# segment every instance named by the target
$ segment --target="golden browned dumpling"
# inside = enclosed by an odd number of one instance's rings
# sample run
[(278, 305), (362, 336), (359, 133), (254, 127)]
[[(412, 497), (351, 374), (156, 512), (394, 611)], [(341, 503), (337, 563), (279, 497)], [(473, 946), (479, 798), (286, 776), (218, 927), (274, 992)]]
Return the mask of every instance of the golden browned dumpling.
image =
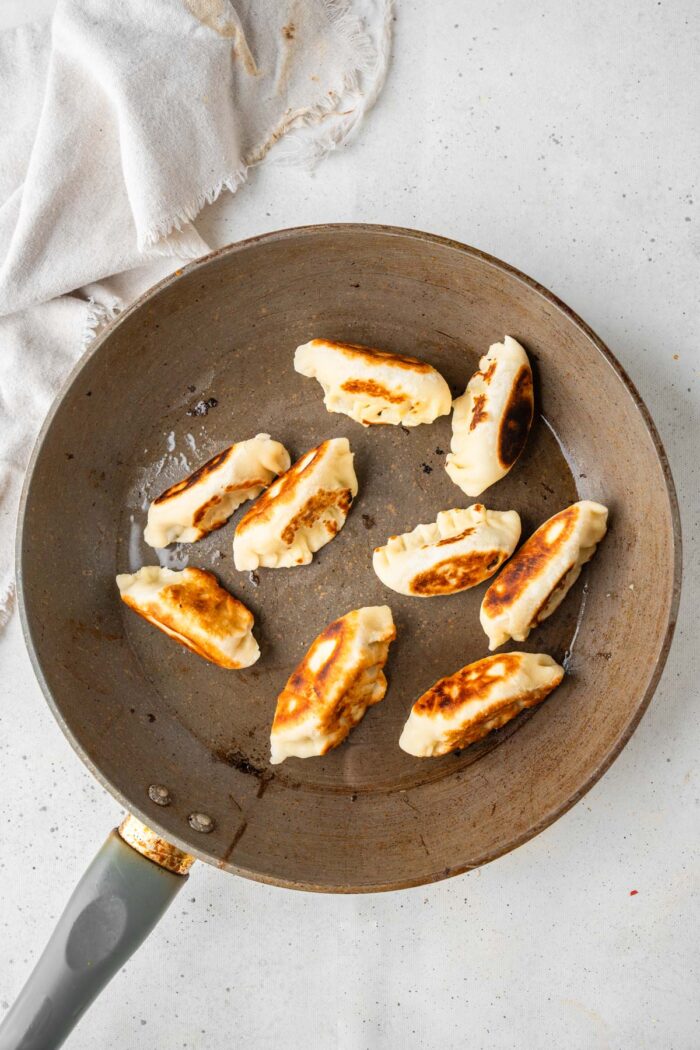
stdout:
[(476, 497), (507, 474), (523, 450), (533, 418), (534, 406), (532, 372), (527, 356), (522, 346), (510, 336), (506, 336), (503, 343), (494, 344), (480, 361), (480, 369), (471, 378), (463, 395), (454, 402), (451, 449), (446, 458), (446, 470), (451, 479), (470, 497)]
[(383, 699), (388, 684), (382, 669), (386, 661), (390, 644), (396, 636), (391, 610), (386, 606), (357, 608), (333, 622), (319, 634), (290, 678), (279, 697), (271, 733), (271, 763), (277, 764), (292, 756), (303, 758), (322, 755), (342, 742), (364, 715), (367, 708)]
[(539, 527), (517, 552), (488, 589), (482, 603), (480, 615), (481, 624), (489, 639), (489, 648), (493, 650), (510, 639), (524, 641), (531, 630), (554, 612), (580, 574), (582, 567), (593, 555), (607, 528), (607, 509), (599, 503), (582, 500), (556, 514)]
[(344, 524), (358, 486), (353, 464), (353, 455), (346, 437), (328, 440), (309, 451), (272, 485), (243, 517), (236, 528), (233, 544), (234, 563), (238, 570), (291, 567), (310, 563), (314, 553), (334, 538)]
[(317, 379), (324, 389), (324, 403), (329, 412), (343, 413), (363, 425), (384, 424), (411, 426), (432, 422), (439, 416), (449, 414), (451, 407), (451, 394), (446, 381), (431, 365), (417, 359), (358, 345), (315, 339), (297, 348), (294, 361), (295, 370), (303, 375)]
[(266, 434), (259, 434), (254, 438), (237, 443), (223, 450), (186, 478), (170, 487), (150, 504), (144, 538), (147, 544), (156, 548), (162, 548), (174, 542), (190, 543), (199, 540), (210, 532), (222, 526), (242, 503), (256, 497), (277, 475), (287, 470), (290, 464), (290, 457), (283, 445)]
[(147, 565), (134, 574), (119, 574), (116, 579), (123, 602), (162, 631), (198, 655), (224, 668), (239, 669), (252, 665), (261, 656), (258, 645), (252, 634), (254, 616), (249, 610), (220, 585), (212, 573), (192, 567), (179, 571)]
[(427, 597), (454, 594), (475, 586), (494, 574), (513, 551), (519, 539), (521, 528), (519, 516), (515, 511), (490, 511), (479, 503), (467, 508), (440, 512), (435, 523), (419, 525), (411, 532), (391, 537), (385, 545), (374, 550), (373, 569), (385, 585), (402, 594), (420, 597)]
[(466, 666), (452, 675), (441, 679), (414, 704), (399, 741), (400, 747), (408, 753), (417, 757), (438, 756), (465, 747), (505, 724), (523, 710), (540, 703), (562, 680), (565, 671), (549, 655), (512, 652), (487, 657)]

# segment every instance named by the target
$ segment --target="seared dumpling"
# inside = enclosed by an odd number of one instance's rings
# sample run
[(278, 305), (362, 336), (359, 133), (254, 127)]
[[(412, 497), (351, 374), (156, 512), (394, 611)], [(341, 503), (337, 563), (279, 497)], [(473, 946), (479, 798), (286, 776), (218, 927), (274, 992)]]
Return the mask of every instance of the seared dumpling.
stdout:
[(358, 345), (314, 339), (295, 350), (294, 369), (303, 375), (318, 379), (324, 390), (324, 403), (329, 412), (343, 413), (365, 426), (373, 424), (402, 424), (407, 427), (433, 422), (437, 417), (448, 414), (451, 408), (451, 394), (446, 381), (431, 365), (416, 359)]
[(343, 526), (358, 488), (349, 441), (345, 438), (336, 438), (324, 442), (304, 455), (264, 493), (240, 521), (235, 532), (233, 544), (234, 563), (238, 570), (253, 570), (259, 567), (276, 568), (310, 564), (314, 553), (331, 540)]
[(512, 553), (519, 539), (521, 528), (519, 515), (514, 511), (501, 512), (488, 510), (479, 503), (467, 508), (440, 512), (435, 523), (418, 525), (412, 532), (390, 538), (386, 545), (374, 549), (373, 570), (386, 586), (402, 594), (423, 597), (453, 594), (475, 586), (491, 576)]
[(493, 650), (511, 638), (523, 642), (531, 630), (549, 616), (559, 605), (580, 574), (582, 566), (592, 557), (607, 528), (607, 509), (599, 503), (583, 500), (554, 515), (536, 530), (505, 567), (486, 593), (481, 606), (480, 618), (482, 626), (489, 638), (489, 648)]
[(367, 708), (383, 699), (387, 688), (387, 681), (382, 669), (387, 659), (389, 646), (396, 634), (391, 611), (386, 605), (355, 609), (332, 623), (319, 634), (289, 680), (279, 697), (271, 732), (271, 763), (276, 764), (291, 756), (303, 758), (321, 755), (340, 744), (363, 717)]
[(487, 355), (480, 360), (480, 369), (471, 377), (464, 394), (454, 401), (451, 449), (446, 458), (446, 470), (451, 479), (470, 497), (476, 497), (507, 474), (524, 448), (533, 417), (534, 407), (532, 373), (526, 353), (516, 339), (506, 336), (504, 342), (492, 345)]
[(238, 669), (250, 666), (258, 660), (260, 651), (252, 632), (255, 617), (246, 607), (221, 586), (213, 574), (199, 568), (189, 567), (179, 571), (147, 565), (134, 574), (122, 574), (115, 577), (123, 602), (162, 631), (195, 653), (224, 668)]
[(266, 434), (259, 434), (255, 438), (237, 443), (223, 450), (186, 478), (170, 487), (151, 503), (144, 538), (151, 547), (162, 548), (173, 542), (191, 543), (222, 526), (242, 503), (258, 496), (277, 475), (287, 470), (290, 464), (290, 457), (283, 445)]
[(464, 667), (451, 676), (441, 679), (414, 704), (399, 741), (400, 747), (409, 754), (419, 757), (439, 756), (467, 746), (508, 722), (522, 710), (539, 704), (562, 680), (565, 671), (549, 655), (511, 652), (481, 659)]

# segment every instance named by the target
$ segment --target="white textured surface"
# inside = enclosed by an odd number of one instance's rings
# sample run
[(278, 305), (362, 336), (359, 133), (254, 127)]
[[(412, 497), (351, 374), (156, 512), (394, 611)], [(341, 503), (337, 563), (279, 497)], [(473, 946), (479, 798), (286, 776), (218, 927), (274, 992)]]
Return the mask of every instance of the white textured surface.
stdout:
[[(693, 1050), (700, 1045), (697, 1004), (698, 920), (690, 892), (698, 883), (698, 730), (698, 645), (689, 615), (698, 604), (698, 451), (698, 366), (700, 217), (696, 185), (700, 139), (696, 57), (700, 43), (700, 10), (694, 0), (639, 0), (472, 4), (402, 0), (396, 27), (395, 62), (385, 93), (357, 143), (323, 164), (313, 178), (287, 169), (264, 169), (241, 193), (211, 209), (201, 231), (220, 242), (283, 226), (330, 220), (366, 220), (415, 226), (461, 239), (503, 257), (549, 286), (582, 314), (619, 357), (646, 399), (668, 448), (683, 506), (686, 549), (685, 587), (677, 639), (655, 700), (630, 743), (606, 777), (573, 810), (536, 840), (480, 871), (431, 887), (383, 896), (354, 898), (310, 897), (245, 882), (200, 865), (162, 924), (90, 1011), (67, 1044), (73, 1050), (284, 1047), (288, 1050), (472, 1050), (603, 1050)], [(4, 1009), (17, 993), (77, 878), (120, 812), (70, 751), (39, 693), (15, 619), (0, 642), (3, 689), (0, 736), (3, 795), (0, 864), (0, 1005)]]

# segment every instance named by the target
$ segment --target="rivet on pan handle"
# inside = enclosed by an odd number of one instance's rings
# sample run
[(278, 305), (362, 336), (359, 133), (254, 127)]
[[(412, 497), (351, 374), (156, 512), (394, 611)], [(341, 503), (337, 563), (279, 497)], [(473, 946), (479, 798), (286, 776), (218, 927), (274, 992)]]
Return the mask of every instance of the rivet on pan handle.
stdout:
[(167, 842), (133, 817), (127, 816), (118, 830), (111, 833), (76, 887), (42, 955), (0, 1028), (0, 1050), (54, 1050), (61, 1045), (82, 1015), (112, 977), (148, 935), (186, 881), (193, 857)]

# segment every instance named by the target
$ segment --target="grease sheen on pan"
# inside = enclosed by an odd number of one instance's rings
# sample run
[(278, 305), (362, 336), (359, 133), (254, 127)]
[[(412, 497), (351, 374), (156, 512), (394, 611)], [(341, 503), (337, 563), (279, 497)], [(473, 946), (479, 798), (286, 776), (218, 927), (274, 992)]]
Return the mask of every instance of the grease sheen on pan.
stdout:
[(487, 657), (470, 664), (450, 676), (441, 679), (415, 702), (398, 743), (405, 752), (418, 757), (438, 756), (467, 746), (508, 722), (524, 709), (538, 705), (561, 682), (565, 671), (549, 655), (512, 652)]
[(242, 503), (259, 495), (277, 475), (287, 470), (290, 464), (290, 457), (283, 445), (266, 434), (259, 434), (254, 438), (234, 444), (219, 453), (187, 477), (169, 488), (150, 504), (144, 538), (150, 546), (161, 548), (176, 541), (188, 543), (197, 541), (212, 531), (222, 526)]
[(250, 666), (258, 660), (260, 651), (252, 632), (254, 617), (248, 608), (222, 587), (212, 573), (191, 566), (180, 571), (147, 565), (134, 574), (120, 574), (116, 578), (122, 600), (125, 604), (169, 636), (200, 656), (224, 668), (238, 669)]
[(501, 512), (488, 510), (480, 503), (467, 508), (439, 512), (435, 523), (418, 525), (412, 532), (390, 538), (386, 545), (376, 548), (373, 557), (373, 570), (386, 586), (405, 595), (427, 597), (452, 594), (471, 588), (493, 575), (514, 550), (520, 536), (521, 528), (519, 515), (514, 511)]
[(376, 424), (402, 424), (409, 427), (432, 422), (438, 417), (449, 413), (451, 409), (451, 394), (445, 379), (430, 365), (417, 359), (358, 345), (315, 339), (297, 348), (294, 360), (295, 370), (301, 374), (318, 380), (324, 389), (324, 403), (329, 412), (343, 413), (365, 426)]
[(303, 758), (322, 755), (340, 744), (363, 717), (368, 707), (381, 701), (386, 693), (387, 681), (382, 669), (387, 659), (389, 646), (396, 635), (391, 610), (387, 605), (357, 608), (334, 621), (318, 635), (279, 696), (271, 732), (271, 763), (277, 764), (292, 756)]
[(519, 457), (525, 445), (533, 417), (534, 407), (532, 372), (527, 356), (522, 346), (513, 338), (506, 336), (504, 342), (492, 345), (487, 355), (481, 358), (478, 371), (471, 377), (464, 394), (454, 401), (451, 449), (446, 458), (445, 469), (452, 480), (470, 497), (475, 497), (506, 475)]
[(349, 442), (345, 437), (325, 441), (305, 454), (263, 494), (239, 522), (234, 535), (233, 550), (235, 567), (240, 570), (289, 567), (310, 563), (314, 553), (331, 540), (343, 526), (358, 488)]
[(584, 499), (557, 513), (541, 525), (523, 545), (487, 590), (480, 611), (481, 624), (489, 639), (489, 648), (493, 650), (511, 638), (523, 642), (532, 629), (554, 612), (580, 574), (582, 567), (592, 556), (606, 532), (608, 511), (603, 505)]

